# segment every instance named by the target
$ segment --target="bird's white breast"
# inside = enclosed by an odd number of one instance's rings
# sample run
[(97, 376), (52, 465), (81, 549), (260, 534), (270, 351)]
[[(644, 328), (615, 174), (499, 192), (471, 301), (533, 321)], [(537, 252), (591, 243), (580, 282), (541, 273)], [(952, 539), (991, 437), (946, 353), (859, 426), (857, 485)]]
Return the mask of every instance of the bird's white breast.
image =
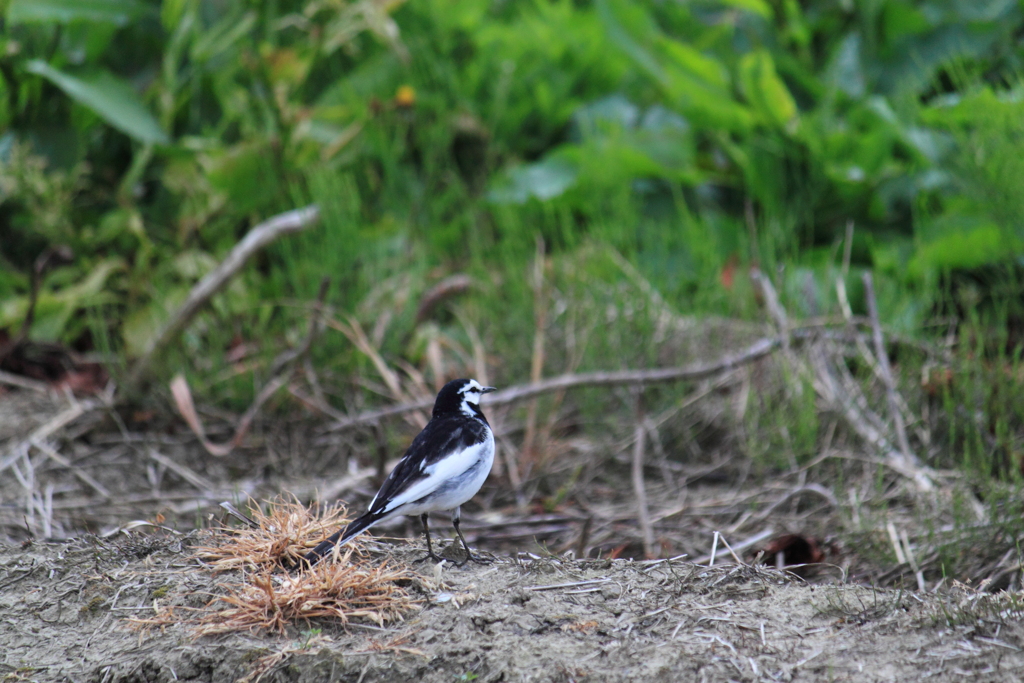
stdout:
[(495, 451), (494, 435), (488, 428), (486, 440), (447, 457), (425, 468), (426, 477), (410, 487), (392, 500), (385, 510), (407, 515), (414, 515), (432, 511), (453, 509), (463, 504), (475, 495), (486, 480), (492, 468)]

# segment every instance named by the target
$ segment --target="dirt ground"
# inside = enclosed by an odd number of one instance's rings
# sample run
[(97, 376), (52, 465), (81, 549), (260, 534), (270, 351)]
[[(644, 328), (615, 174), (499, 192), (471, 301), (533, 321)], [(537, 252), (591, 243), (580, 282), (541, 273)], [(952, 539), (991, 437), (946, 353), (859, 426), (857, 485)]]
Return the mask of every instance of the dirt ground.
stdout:
[[(942, 596), (848, 585), (809, 584), (774, 570), (742, 564), (697, 565), (683, 560), (576, 560), (525, 555), (498, 558), (492, 565), (414, 565), (423, 578), (409, 587), (420, 606), (402, 621), (387, 624), (319, 622), (285, 633), (239, 633), (195, 639), (186, 624), (140, 630), (128, 620), (151, 617), (164, 604), (203, 607), (229, 575), (214, 575), (193, 558), (193, 545), (209, 540), (209, 531), (176, 536), (133, 533), (105, 541), (92, 537), (60, 543), (0, 547), (0, 680), (114, 683), (170, 681), (466, 681), (952, 681), (1019, 681), (1024, 675), (1024, 606), (1018, 597), (978, 593), (964, 587)], [(400, 561), (412, 561), (423, 551), (399, 541), (387, 552)]]
[[(171, 605), (183, 616), (218, 605), (240, 570), (215, 574), (195, 557), (224, 519), (221, 502), (264, 501), (288, 491), (298, 503), (343, 501), (360, 511), (416, 427), (396, 420), (387, 427), (334, 433), (303, 413), (257, 417), (246, 442), (224, 457), (212, 457), (179, 419), (151, 411), (118, 412), (107, 395), (80, 399), (52, 392), (11, 391), (0, 397), (0, 680), (108, 683), (302, 681), (854, 681), (1024, 681), (1024, 598), (1017, 509), (998, 497), (982, 501), (956, 473), (934, 472), (936, 491), (920, 495), (905, 476), (869, 453), (835, 410), (823, 412), (824, 440), (814, 460), (755, 466), (733, 449), (745, 394), (772, 396), (759, 366), (702, 383), (690, 394), (650, 406), (650, 431), (579, 423), (584, 412), (563, 407), (564, 429), (549, 434), (543, 474), (516, 481), (515, 455), (525, 429), (514, 405), (487, 409), (502, 453), (489, 482), (463, 511), (468, 542), (499, 558), (491, 566), (410, 565), (417, 578), (401, 580), (417, 605), (396, 622), (320, 620), (276, 630), (197, 637), (195, 624), (165, 619)], [(406, 564), (423, 554), (417, 524), (380, 529), (417, 540), (380, 543), (377, 551)], [(237, 417), (207, 406), (201, 414), (211, 441), (228, 443)], [(773, 564), (822, 563), (807, 580), (751, 563), (759, 556)], [(803, 561), (785, 538), (817, 543)], [(451, 527), (438, 515), (437, 536), (451, 537)], [(615, 409), (614, 397), (587, 395)], [(138, 627), (146, 620), (163, 619), (164, 626)], [(638, 481), (647, 504), (637, 504)]]

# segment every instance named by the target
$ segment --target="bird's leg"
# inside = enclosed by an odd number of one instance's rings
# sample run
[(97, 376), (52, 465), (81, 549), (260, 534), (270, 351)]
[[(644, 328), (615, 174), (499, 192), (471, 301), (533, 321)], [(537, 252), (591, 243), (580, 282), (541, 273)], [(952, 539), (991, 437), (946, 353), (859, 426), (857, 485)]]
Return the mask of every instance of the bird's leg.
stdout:
[(493, 559), (474, 556), (471, 552), (460, 528), (460, 508), (456, 507), (453, 511), (452, 520), (453, 525), (461, 541), (466, 554), (466, 559), (455, 566), (464, 566), (469, 560), (480, 564), (488, 564), (493, 562)]
[(420, 518), (422, 523), (427, 545), (428, 553), (425, 557), (416, 560), (416, 562), (423, 562), (427, 560), (432, 560), (436, 562), (440, 562), (444, 559), (440, 557), (433, 552), (429, 530), (428, 520), (429, 518), (428, 513), (423, 513)]

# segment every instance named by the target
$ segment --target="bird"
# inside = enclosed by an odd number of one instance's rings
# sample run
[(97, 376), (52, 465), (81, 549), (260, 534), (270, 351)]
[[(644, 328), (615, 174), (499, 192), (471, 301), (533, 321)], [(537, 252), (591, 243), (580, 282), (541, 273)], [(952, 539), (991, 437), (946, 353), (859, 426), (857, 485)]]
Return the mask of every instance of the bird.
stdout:
[(452, 510), (452, 522), (466, 553), (466, 559), (456, 565), (463, 566), (469, 561), (488, 562), (472, 554), (460, 529), (460, 507), (478, 492), (491, 470), (495, 452), (494, 435), (486, 418), (478, 404), (483, 394), (495, 391), (495, 387), (483, 386), (474, 379), (456, 379), (445, 384), (436, 397), (430, 421), (415, 438), (399, 462), (386, 479), (364, 514), (319, 544), (305, 555), (305, 560), (311, 567), (331, 551), (334, 546), (343, 544), (375, 525), (398, 516), (420, 516), (426, 541), (428, 554), (423, 560), (441, 561), (432, 548), (428, 522), (430, 512)]

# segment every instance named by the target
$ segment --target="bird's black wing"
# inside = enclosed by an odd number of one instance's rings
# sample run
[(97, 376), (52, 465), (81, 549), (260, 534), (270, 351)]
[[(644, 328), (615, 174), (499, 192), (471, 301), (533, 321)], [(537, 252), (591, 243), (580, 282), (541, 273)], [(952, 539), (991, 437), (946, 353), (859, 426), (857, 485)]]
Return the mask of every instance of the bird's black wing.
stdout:
[(484, 442), (487, 438), (487, 427), (485, 423), (457, 414), (433, 418), (414, 440), (399, 463), (387, 478), (366, 513), (319, 544), (305, 556), (305, 561), (311, 565), (316, 563), (338, 543), (342, 543), (395, 512), (387, 509), (390, 503), (419, 482), (432, 476), (427, 470), (442, 459)]
[(487, 439), (487, 428), (485, 424), (464, 415), (449, 415), (432, 419), (413, 441), (403, 457), (381, 487), (370, 507), (370, 513), (382, 513), (389, 503), (409, 488), (429, 476), (427, 469), (432, 465), (452, 454), (481, 443)]

